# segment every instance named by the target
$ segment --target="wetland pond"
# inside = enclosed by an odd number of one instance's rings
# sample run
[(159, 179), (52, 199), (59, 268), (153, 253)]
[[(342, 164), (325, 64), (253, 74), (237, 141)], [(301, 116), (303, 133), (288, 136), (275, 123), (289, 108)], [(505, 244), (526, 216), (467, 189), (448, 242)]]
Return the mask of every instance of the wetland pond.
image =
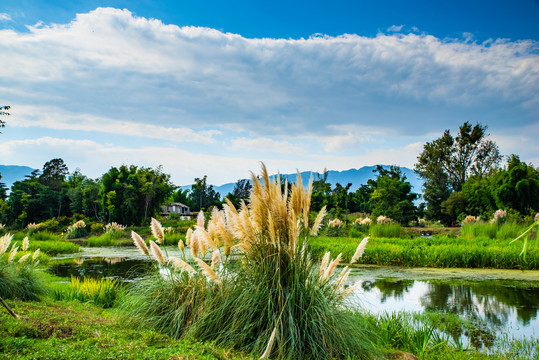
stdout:
[[(375, 314), (399, 312), (418, 313), (426, 311), (450, 313), (466, 320), (479, 321), (498, 335), (507, 335), (516, 339), (539, 338), (539, 271), (476, 269), (454, 269), (406, 268), (371, 266), (361, 266), (353, 269), (347, 281), (350, 285), (359, 281), (362, 283), (350, 299), (351, 306), (359, 306), (365, 310)], [(139, 253), (135, 247), (104, 247), (99, 248), (83, 248), (83, 252), (55, 258), (56, 263), (49, 271), (58, 276), (96, 277), (115, 278), (121, 281), (132, 281), (143, 276), (148, 266), (148, 257)], [(166, 247), (169, 255), (179, 256), (179, 250), (174, 247)], [(467, 344), (469, 340), (463, 335), (460, 340)]]

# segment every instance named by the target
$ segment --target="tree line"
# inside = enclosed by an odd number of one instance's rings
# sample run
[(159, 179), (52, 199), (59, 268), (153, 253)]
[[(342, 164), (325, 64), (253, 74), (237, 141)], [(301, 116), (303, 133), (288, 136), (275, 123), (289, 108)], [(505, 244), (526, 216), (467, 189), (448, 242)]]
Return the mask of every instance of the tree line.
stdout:
[[(424, 181), (423, 203), (417, 205), (420, 196), (412, 191), (412, 187), (398, 165), (387, 168), (378, 165), (374, 171), (375, 177), (351, 192), (352, 183), (344, 185), (338, 183), (333, 186), (327, 181), (327, 171), (313, 179), (311, 210), (318, 211), (325, 205), (333, 217), (341, 217), (350, 213), (365, 213), (375, 217), (382, 215), (406, 225), (422, 216), (430, 220), (439, 220), (448, 225), (458, 221), (469, 215), (488, 217), (497, 209), (510, 210), (517, 214), (532, 215), (539, 210), (539, 169), (521, 161), (517, 155), (507, 156), (507, 166), (499, 167), (502, 159), (496, 144), (487, 137), (486, 126), (465, 124), (460, 127), (457, 136), (452, 136), (448, 129), (439, 139), (426, 143), (414, 168)], [(170, 175), (163, 173), (161, 167), (154, 169), (132, 165), (128, 166), (113, 167), (99, 179), (91, 179), (77, 170), (71, 173), (62, 159), (58, 158), (46, 162), (41, 170), (36, 170), (23, 180), (14, 183), (8, 197), (6, 186), (0, 183), (0, 223), (23, 227), (30, 223), (38, 223), (52, 218), (82, 215), (103, 223), (115, 222), (127, 225), (140, 225), (148, 223), (150, 218), (159, 214), (161, 206), (170, 202), (180, 202), (190, 207), (191, 211), (208, 210), (214, 206), (222, 207), (223, 198), (207, 181), (207, 176), (195, 178), (190, 190), (179, 188), (170, 182)], [(233, 191), (224, 196), (237, 206), (248, 199), (251, 185), (249, 180), (237, 180)], [(288, 186), (284, 180), (281, 186)]]

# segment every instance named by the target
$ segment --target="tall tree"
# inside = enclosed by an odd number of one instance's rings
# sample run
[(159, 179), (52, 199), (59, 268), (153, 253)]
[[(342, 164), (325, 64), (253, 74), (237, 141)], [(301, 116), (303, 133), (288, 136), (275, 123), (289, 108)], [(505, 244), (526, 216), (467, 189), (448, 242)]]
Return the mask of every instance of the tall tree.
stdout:
[(370, 184), (374, 189), (371, 196), (372, 208), (372, 216), (384, 215), (402, 224), (406, 225), (410, 221), (417, 218), (417, 209), (413, 202), (418, 198), (418, 194), (412, 192), (412, 187), (398, 166), (391, 166), (389, 170), (385, 169), (378, 164), (375, 170), (378, 174), (375, 180), (370, 180)]
[(441, 203), (446, 200), (453, 191), (461, 191), (464, 183), (470, 175), (484, 176), (497, 167), (502, 158), (496, 145), (493, 141), (488, 139), (487, 127), (480, 124), (473, 126), (466, 121), (459, 129), (459, 134), (453, 138), (449, 129), (440, 138), (425, 144), (422, 153), (418, 156), (415, 171), (424, 179), (425, 197), (427, 201), (427, 215), (433, 218), (439, 218), (441, 214)]
[(194, 211), (204, 210), (208, 210), (211, 206), (215, 206), (220, 204), (220, 194), (216, 192), (212, 185), (207, 185), (207, 174), (202, 178), (194, 178), (195, 183), (192, 186), (190, 194), (189, 192), (189, 197), (193, 206)]
[(172, 192), (174, 187), (170, 182), (170, 176), (162, 173), (160, 168), (152, 169), (143, 167), (139, 168), (133, 165), (129, 166), (123, 165), (119, 168), (112, 167), (101, 179), (101, 187), (99, 193), (101, 200), (101, 206), (104, 212), (104, 219), (107, 221), (113, 221), (128, 225), (134, 224), (141, 225), (149, 220), (149, 217), (156, 215), (159, 210), (161, 205)]

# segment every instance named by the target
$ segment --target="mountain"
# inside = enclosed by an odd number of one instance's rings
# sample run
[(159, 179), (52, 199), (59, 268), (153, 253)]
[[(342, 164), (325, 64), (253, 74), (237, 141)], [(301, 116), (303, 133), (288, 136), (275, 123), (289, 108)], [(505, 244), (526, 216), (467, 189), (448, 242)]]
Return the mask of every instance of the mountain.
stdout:
[[(337, 182), (345, 186), (349, 183), (353, 183), (350, 189), (351, 193), (358, 189), (361, 185), (366, 184), (369, 179), (374, 179), (377, 175), (372, 171), (376, 169), (376, 166), (365, 166), (360, 168), (341, 171), (329, 170), (327, 181), (334, 187)], [(405, 167), (400, 167), (401, 170), (413, 187), (412, 191), (419, 194), (422, 194), (422, 184), (423, 182), (413, 170)], [(234, 190), (235, 183), (228, 183), (218, 186), (214, 185), (214, 189), (223, 197)], [(307, 185), (312, 174), (314, 182), (320, 174), (316, 172), (300, 172), (303, 184)], [(285, 178), (290, 182), (295, 182), (297, 178), (297, 173), (291, 174), (281, 174), (281, 178)], [(183, 189), (191, 189), (190, 185), (180, 187)], [(383, 165), (384, 169), (389, 169), (390, 165)]]
[(11, 189), (12, 184), (17, 181), (24, 180), (26, 176), (31, 174), (34, 169), (26, 166), (8, 165), (0, 165), (0, 171), (1, 177), (0, 182), (5, 183), (8, 189)]

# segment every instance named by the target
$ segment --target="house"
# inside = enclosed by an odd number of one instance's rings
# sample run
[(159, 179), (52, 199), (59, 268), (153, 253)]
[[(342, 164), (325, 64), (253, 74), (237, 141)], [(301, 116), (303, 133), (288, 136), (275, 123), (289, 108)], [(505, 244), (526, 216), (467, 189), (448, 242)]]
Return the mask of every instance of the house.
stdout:
[(173, 213), (179, 214), (179, 215), (183, 217), (184, 216), (189, 217), (190, 215), (190, 210), (188, 206), (178, 202), (173, 202), (168, 205), (165, 205), (161, 207), (161, 215), (163, 216), (167, 216)]

